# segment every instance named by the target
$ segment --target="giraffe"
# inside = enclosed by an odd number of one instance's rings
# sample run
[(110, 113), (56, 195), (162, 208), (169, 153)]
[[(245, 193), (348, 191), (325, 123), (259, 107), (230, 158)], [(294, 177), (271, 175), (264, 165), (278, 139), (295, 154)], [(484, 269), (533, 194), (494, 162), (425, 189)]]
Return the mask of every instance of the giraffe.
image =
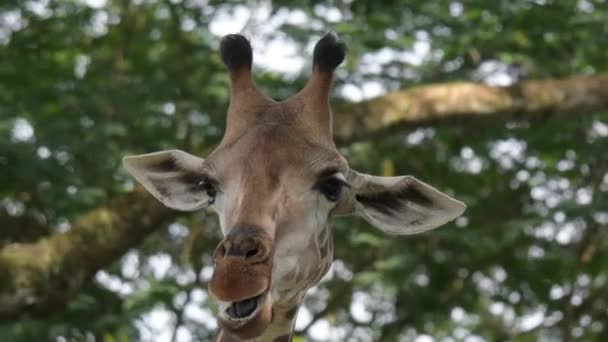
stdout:
[(218, 305), (218, 331), (215, 341), (291, 341), (298, 310), (308, 289), (317, 284), (330, 267), (333, 259), (333, 237), (328, 220), (335, 215), (358, 215), (386, 233), (404, 235), (423, 232), (438, 227), (460, 216), (466, 208), (465, 204), (410, 176), (380, 177), (362, 174), (350, 169), (347, 160), (338, 152), (332, 137), (332, 117), (329, 99), (334, 71), (345, 59), (346, 47), (332, 32), (319, 39), (314, 49), (312, 75), (302, 90), (287, 100), (278, 102), (264, 95), (256, 86), (252, 76), (252, 49), (248, 40), (240, 34), (227, 35), (220, 41), (220, 55), (230, 74), (230, 98), (224, 135), (218, 146), (204, 159), (179, 150), (170, 150), (125, 157), (122, 164), (151, 194), (168, 207), (189, 212), (211, 207), (218, 214), (223, 238), (213, 252), (214, 270), (207, 289)]

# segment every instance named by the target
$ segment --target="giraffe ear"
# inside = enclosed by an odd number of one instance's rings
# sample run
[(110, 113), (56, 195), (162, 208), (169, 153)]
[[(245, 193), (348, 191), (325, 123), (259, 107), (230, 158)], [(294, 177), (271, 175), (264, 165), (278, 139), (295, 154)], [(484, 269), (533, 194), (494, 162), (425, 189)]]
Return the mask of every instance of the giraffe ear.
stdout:
[(351, 186), (346, 195), (346, 204), (342, 209), (343, 214), (349, 213), (361, 216), (378, 228), (385, 232), (392, 234), (405, 235), (419, 233), (436, 228), (453, 220), (461, 215), (467, 209), (465, 204), (410, 176), (392, 177), (380, 177), (361, 174), (351, 170), (348, 180)]
[(168, 207), (184, 211), (193, 211), (207, 206), (213, 199), (207, 195), (204, 185), (205, 177), (200, 172), (204, 160), (200, 158), (178, 150), (169, 150), (134, 156), (127, 156), (123, 158), (123, 164), (127, 171), (138, 181), (156, 198)]

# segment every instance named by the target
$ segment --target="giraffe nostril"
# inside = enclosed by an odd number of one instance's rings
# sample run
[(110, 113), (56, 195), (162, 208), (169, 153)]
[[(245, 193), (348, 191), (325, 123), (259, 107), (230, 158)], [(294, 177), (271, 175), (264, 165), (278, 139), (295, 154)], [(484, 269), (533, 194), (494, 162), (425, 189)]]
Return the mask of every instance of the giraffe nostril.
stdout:
[(246, 227), (235, 227), (219, 244), (214, 252), (215, 261), (219, 261), (230, 256), (230, 260), (235, 260), (240, 259), (248, 264), (257, 264), (266, 261), (271, 253), (272, 244), (272, 240), (267, 238), (266, 233), (260, 228), (244, 226)]
[(227, 253), (227, 249), (225, 245), (225, 242), (221, 242), (217, 247), (213, 254), (214, 259), (221, 259), (225, 257)]

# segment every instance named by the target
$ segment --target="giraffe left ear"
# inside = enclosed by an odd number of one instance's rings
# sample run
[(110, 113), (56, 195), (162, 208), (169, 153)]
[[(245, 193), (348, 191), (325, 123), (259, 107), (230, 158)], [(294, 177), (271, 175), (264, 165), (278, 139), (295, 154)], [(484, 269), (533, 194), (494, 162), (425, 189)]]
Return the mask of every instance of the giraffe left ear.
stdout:
[(208, 206), (211, 200), (204, 187), (205, 177), (200, 173), (204, 160), (200, 158), (178, 150), (169, 150), (146, 154), (123, 157), (123, 164), (127, 171), (132, 175), (156, 198), (168, 207), (178, 210), (187, 211), (194, 211)]
[(419, 233), (436, 228), (449, 222), (462, 215), (466, 208), (465, 204), (441, 192), (429, 185), (411, 176), (389, 177), (380, 177), (361, 174), (351, 170), (348, 179), (351, 188), (345, 191), (344, 203), (338, 205), (336, 214), (358, 214), (375, 226), (383, 231), (391, 234), (406, 235)]

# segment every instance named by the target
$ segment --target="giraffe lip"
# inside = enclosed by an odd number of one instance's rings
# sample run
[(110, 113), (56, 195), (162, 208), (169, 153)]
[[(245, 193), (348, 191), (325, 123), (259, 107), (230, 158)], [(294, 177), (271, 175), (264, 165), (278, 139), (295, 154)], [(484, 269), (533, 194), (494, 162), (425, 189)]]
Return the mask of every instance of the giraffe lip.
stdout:
[(225, 310), (226, 316), (232, 320), (242, 321), (243, 320), (248, 320), (260, 311), (261, 305), (264, 301), (265, 298), (268, 293), (268, 289), (262, 293), (256, 296), (235, 302), (230, 303), (230, 304)]

